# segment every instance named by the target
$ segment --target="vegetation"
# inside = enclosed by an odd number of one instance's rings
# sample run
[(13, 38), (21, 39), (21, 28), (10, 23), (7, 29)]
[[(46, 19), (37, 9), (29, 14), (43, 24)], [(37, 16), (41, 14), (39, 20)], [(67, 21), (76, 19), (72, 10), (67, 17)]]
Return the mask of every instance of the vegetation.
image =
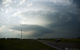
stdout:
[(55, 49), (54, 49), (39, 42), (35, 40), (29, 39), (25, 40), (15, 39), (13, 40), (9, 39), (5, 40), (4, 39), (0, 40), (0, 50), (57, 50)]
[(75, 43), (80, 43), (80, 39), (61, 39), (62, 42), (66, 42)]
[(58, 40), (60, 40), (60, 42), (64, 42), (71, 43), (80, 43), (80, 39), (66, 39), (63, 38), (59, 39), (44, 39), (49, 41), (56, 42)]

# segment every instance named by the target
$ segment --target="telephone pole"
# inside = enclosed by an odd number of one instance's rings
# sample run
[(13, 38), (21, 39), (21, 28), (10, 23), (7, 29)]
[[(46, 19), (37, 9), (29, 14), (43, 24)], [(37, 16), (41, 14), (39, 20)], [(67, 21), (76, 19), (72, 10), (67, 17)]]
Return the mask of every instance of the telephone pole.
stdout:
[(22, 25), (20, 25), (21, 27), (21, 40), (22, 38)]

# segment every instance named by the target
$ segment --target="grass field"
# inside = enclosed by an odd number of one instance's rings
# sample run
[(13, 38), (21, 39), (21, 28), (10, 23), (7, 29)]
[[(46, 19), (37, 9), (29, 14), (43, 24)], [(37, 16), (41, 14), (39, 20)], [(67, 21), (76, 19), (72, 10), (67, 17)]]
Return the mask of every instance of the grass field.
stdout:
[(54, 49), (39, 42), (35, 40), (0, 40), (0, 50), (57, 50), (55, 49)]
[[(61, 43), (62, 42), (73, 43), (80, 43), (80, 39), (67, 39), (61, 38), (63, 39), (59, 39)], [(49, 41), (56, 42), (56, 39), (43, 39)]]

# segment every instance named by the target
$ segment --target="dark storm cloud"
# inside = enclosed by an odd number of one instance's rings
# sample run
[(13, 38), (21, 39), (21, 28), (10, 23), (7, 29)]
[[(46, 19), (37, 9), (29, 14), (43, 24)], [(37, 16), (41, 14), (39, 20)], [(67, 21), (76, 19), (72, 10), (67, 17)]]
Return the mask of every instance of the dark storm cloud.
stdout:
[[(53, 22), (47, 26), (49, 26), (49, 28), (56, 30), (56, 34), (54, 35), (58, 34), (58, 36), (65, 37), (69, 37), (67, 38), (72, 37), (79, 37), (80, 35), (80, 9), (79, 8), (74, 6), (72, 7), (67, 8), (63, 8), (64, 6), (61, 8), (64, 10), (61, 10), (58, 12), (54, 14), (51, 13), (47, 15), (47, 19), (51, 21), (57, 21), (55, 23)], [(80, 2), (79, 0), (76, 0), (76, 4), (73, 2), (73, 6), (75, 4), (77, 6), (79, 6), (80, 4), (77, 2)], [(73, 10), (73, 8), (74, 8), (74, 9)]]
[[(49, 12), (44, 15), (43, 14), (44, 18), (46, 18), (46, 20), (51, 22), (52, 23), (48, 24), (48, 28), (52, 29), (56, 32), (54, 33), (53, 33), (46, 35), (48, 34), (43, 35), (46, 37), (48, 37), (48, 35), (49, 35), (53, 35), (51, 36), (53, 37), (57, 36), (55, 37), (64, 37), (68, 38), (75, 37), (79, 37), (80, 35), (80, 7), (79, 9), (80, 3), (79, 4), (80, 1), (78, 0), (73, 0), (73, 1), (71, 5), (67, 5), (66, 3), (66, 5), (62, 4), (57, 4), (59, 3), (53, 4), (55, 3), (48, 2), (48, 4), (46, 4), (47, 2), (42, 3), (42, 5), (40, 3), (41, 7), (43, 5), (43, 7), (45, 7), (51, 9), (53, 12), (55, 8), (56, 12), (55, 13), (51, 12)], [(40, 13), (39, 12), (39, 14), (40, 14)], [(54, 35), (55, 35), (55, 36), (54, 36)]]
[[(69, 28), (68, 26), (71, 26), (76, 27), (74, 26), (79, 27), (80, 23), (79, 19), (80, 21), (80, 12), (79, 8), (72, 6), (74, 7), (66, 6), (70, 8), (63, 8), (64, 6), (61, 8), (64, 9), (59, 11), (59, 12), (52, 14), (54, 13), (48, 13), (50, 14), (46, 15), (48, 19), (48, 20), (55, 21), (56, 21), (55, 24), (53, 23), (50, 24), (53, 26), (55, 25), (56, 26), (60, 27), (58, 26), (64, 26), (62, 27), (66, 26), (65, 27), (67, 26)], [(79, 2), (78, 0), (77, 2)], [(74, 4), (74, 3), (73, 2), (73, 4)], [(79, 4), (78, 3), (78, 5), (79, 5)], [(72, 9), (73, 8), (75, 9)]]
[(73, 3), (77, 5), (79, 9), (80, 7), (80, 0), (73, 0)]
[[(25, 25), (27, 26), (23, 25), (22, 27), (23, 31), (32, 31), (32, 30), (36, 31), (33, 36), (38, 37), (50, 37), (48, 38), (52, 37), (56, 37), (54, 38), (59, 37), (57, 38), (61, 37), (62, 39), (62, 37), (67, 38), (75, 38), (80, 36), (80, 30), (79, 32), (80, 28), (80, 11), (79, 7), (76, 7), (80, 5), (80, 4), (76, 2), (80, 2), (79, 0), (75, 0), (77, 1), (72, 1), (74, 2), (71, 1), (72, 4), (69, 5), (68, 3), (58, 4), (59, 3), (48, 2), (44, 1), (46, 2), (38, 2), (34, 3), (37, 4), (35, 6), (37, 7), (46, 8), (45, 10), (46, 11), (37, 11), (33, 12), (35, 11), (29, 12), (24, 14), (26, 17), (26, 14), (28, 15), (32, 14), (32, 16), (36, 16), (40, 15), (40, 17), (44, 17), (42, 18), (47, 19), (45, 20), (50, 22), (51, 23), (46, 26), (47, 27), (50, 29), (47, 29), (43, 27), (35, 25)], [(18, 31), (20, 28), (18, 30), (17, 27), (14, 27), (13, 30), (15, 28), (15, 31), (17, 29)], [(46, 10), (47, 9), (51, 9), (48, 11)], [(52, 32), (53, 29), (54, 32)]]
[[(79, 17), (80, 15), (76, 15), (72, 13), (65, 13), (65, 14), (64, 13), (60, 13), (61, 14), (58, 13), (55, 15), (52, 16), (52, 15), (50, 15), (50, 18), (47, 18), (52, 21), (57, 21), (55, 23), (51, 23), (52, 25), (61, 26), (62, 25), (63, 26), (63, 25), (69, 26), (69, 25), (78, 26), (80, 25), (80, 21), (79, 21), (80, 17)], [(57, 14), (58, 14), (58, 15)], [(55, 17), (54, 17), (55, 16)]]
[(34, 31), (36, 32), (33, 32), (32, 38), (33, 37), (37, 37), (37, 38), (42, 36), (46, 34), (53, 33), (53, 31), (52, 30), (41, 26), (35, 25), (23, 25), (20, 27), (18, 26), (13, 27), (12, 29), (15, 30), (21, 31), (21, 27), (23, 32)]
[[(75, 38), (80, 36), (80, 0), (69, 0), (71, 1), (67, 0), (47, 0), (49, 1), (45, 0), (46, 1), (38, 0), (33, 1), (35, 0), (30, 0), (32, 4), (28, 5), (29, 7), (29, 8), (24, 6), (28, 6), (27, 5), (25, 2), (22, 6), (17, 4), (19, 3), (19, 0), (15, 3), (16, 2), (12, 2), (8, 5), (11, 5), (9, 6), (13, 8), (12, 10), (17, 7), (20, 13), (21, 9), (20, 11), (19, 8), (25, 8), (27, 10), (25, 10), (22, 12), (21, 13), (20, 15), (26, 19), (25, 21), (27, 24), (28, 19), (30, 21), (31, 25), (26, 25), (28, 24), (20, 26), (19, 25), (17, 26), (13, 26), (11, 29), (15, 31), (21, 31), (21, 27), (22, 29), (22, 31), (25, 32), (34, 31), (29, 37), (29, 38), (31, 37), (35, 37), (50, 38)], [(0, 15), (0, 26), (5, 25), (6, 22), (1, 22), (4, 21), (8, 21), (5, 19), (3, 19), (7, 17), (5, 15), (5, 17)], [(36, 23), (34, 20), (38, 21), (37, 20), (41, 21), (39, 20), (43, 19), (41, 22), (43, 21), (44, 23), (44, 20), (46, 24), (44, 24), (42, 22), (42, 26), (41, 26), (37, 25), (39, 24), (37, 21), (37, 24), (33, 25), (32, 26), (33, 21), (32, 23), (33, 20), (35, 24)], [(13, 19), (12, 17), (10, 23), (10, 24), (13, 23), (14, 25), (14, 21), (17, 22), (17, 24), (20, 23), (16, 21), (18, 20), (16, 19), (18, 19), (17, 16)], [(0, 0), (0, 7), (2, 6), (1, 3), (2, 5), (2, 0)], [(27, 32), (25, 36), (24, 34), (24, 37), (27, 37)], [(0, 8), (0, 14), (2, 13)], [(28, 8), (29, 11), (28, 12), (27, 9)], [(17, 15), (16, 13), (15, 11), (15, 15)], [(20, 20), (22, 19), (19, 19), (20, 22), (21, 22)], [(43, 25), (45, 26), (44, 28)], [(2, 35), (4, 35), (3, 33)], [(38, 18), (39, 16), (39, 19)]]

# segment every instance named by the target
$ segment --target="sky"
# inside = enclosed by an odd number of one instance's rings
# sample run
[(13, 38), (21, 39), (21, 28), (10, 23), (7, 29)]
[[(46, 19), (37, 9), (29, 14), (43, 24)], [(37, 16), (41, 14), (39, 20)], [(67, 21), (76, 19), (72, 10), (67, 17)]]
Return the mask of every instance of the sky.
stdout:
[(80, 37), (80, 0), (0, 0), (0, 38), (21, 38), (21, 28), (22, 30), (22, 37), (25, 38), (76, 38)]

